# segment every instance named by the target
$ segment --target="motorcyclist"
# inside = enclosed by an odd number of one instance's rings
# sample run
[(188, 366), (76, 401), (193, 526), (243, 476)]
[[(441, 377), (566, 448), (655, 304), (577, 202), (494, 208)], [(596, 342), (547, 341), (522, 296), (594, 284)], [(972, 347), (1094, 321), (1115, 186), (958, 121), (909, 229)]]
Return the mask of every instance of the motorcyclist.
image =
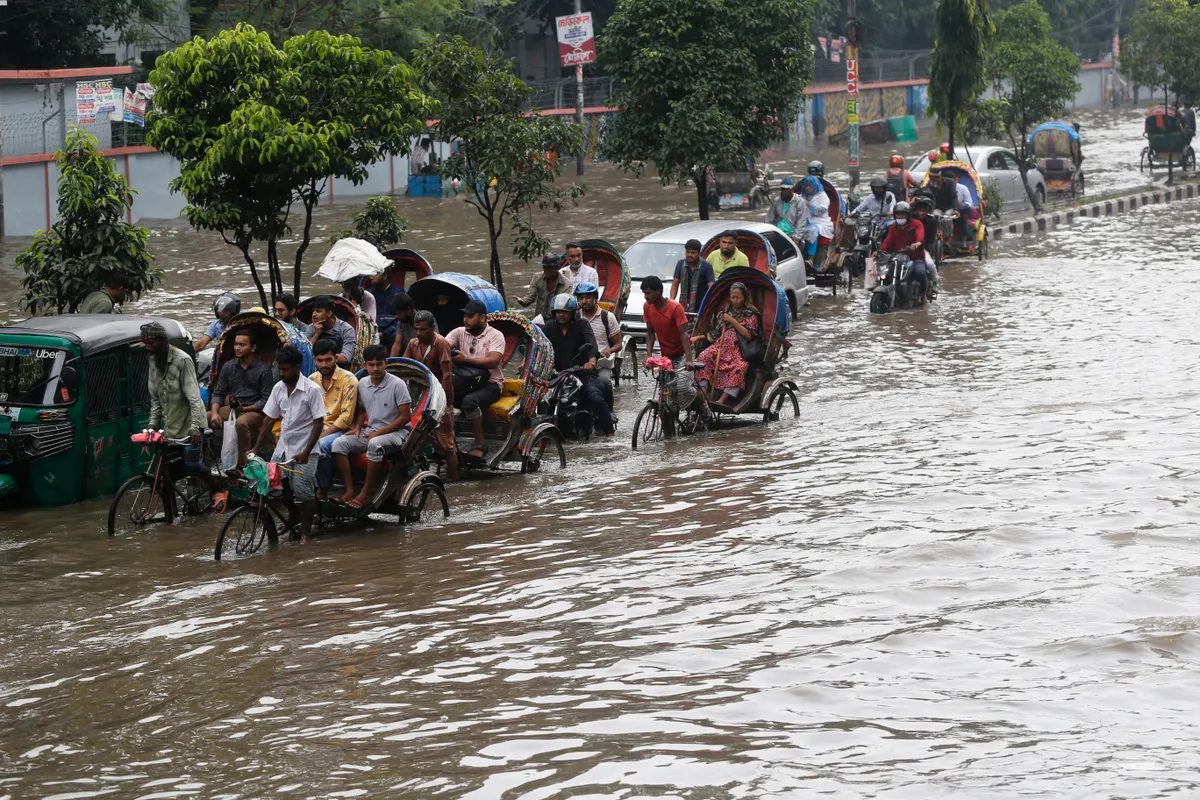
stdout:
[(204, 349), (211, 341), (220, 339), (229, 321), (240, 312), (241, 302), (239, 295), (228, 292), (224, 292), (215, 299), (212, 307), (215, 320), (207, 326), (204, 332), (196, 341), (194, 345), (194, 352), (198, 353)]
[(870, 182), (871, 194), (866, 198), (851, 212), (851, 216), (859, 216), (863, 214), (867, 214), (879, 221), (882, 228), (885, 224), (884, 220), (891, 217), (896, 198), (888, 188), (886, 179), (881, 176), (874, 176)]
[(899, 154), (893, 154), (889, 160), (889, 167), (884, 176), (890, 192), (899, 200), (911, 201), (912, 193), (918, 186), (917, 182), (905, 167), (903, 157)]
[(901, 264), (911, 262), (920, 292), (920, 301), (923, 305), (928, 299), (930, 286), (924, 253), (924, 232), (921, 222), (911, 219), (911, 210), (908, 202), (902, 201), (895, 205), (894, 211), (895, 223), (889, 230), (880, 247), (881, 252), (897, 253)]
[[(615, 432), (612, 417), (600, 382), (595, 374), (598, 349), (590, 324), (577, 317), (578, 302), (572, 294), (560, 293), (551, 302), (553, 320), (543, 323), (542, 328), (552, 345), (554, 354), (554, 368), (558, 373), (581, 365), (585, 370), (578, 375), (582, 382), (584, 399), (595, 421), (596, 427), (604, 437), (612, 437)], [(582, 350), (585, 346), (590, 348), (585, 363), (579, 364)]]
[(598, 348), (597, 367), (597, 376), (603, 390), (606, 403), (611, 411), (614, 404), (612, 373), (614, 362), (613, 356), (621, 351), (622, 344), (620, 323), (615, 314), (598, 306), (599, 288), (590, 282), (582, 282), (575, 285), (572, 292), (578, 301), (580, 318), (590, 326)]
[(823, 162), (816, 160), (809, 162), (807, 169), (807, 173), (809, 176), (813, 176), (819, 179), (823, 179), (825, 175), (825, 168)]
[(936, 263), (933, 255), (936, 249), (937, 227), (936, 220), (930, 216), (933, 209), (933, 202), (927, 195), (921, 194), (911, 203), (912, 219), (922, 225), (924, 232), (923, 241), (927, 271), (929, 273), (931, 286), (937, 286), (938, 276)]

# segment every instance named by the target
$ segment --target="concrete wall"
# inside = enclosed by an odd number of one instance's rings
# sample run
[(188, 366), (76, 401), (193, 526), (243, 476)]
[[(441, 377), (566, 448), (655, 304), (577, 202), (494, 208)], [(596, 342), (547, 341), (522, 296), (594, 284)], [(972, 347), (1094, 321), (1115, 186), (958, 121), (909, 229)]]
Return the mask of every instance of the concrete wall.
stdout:
[[(3, 138), (3, 156), (8, 157), (56, 151), (61, 148), (68, 128), (78, 124), (76, 89), (77, 79), (66, 79), (41, 82), (0, 82), (0, 134)], [(97, 138), (103, 150), (112, 147), (111, 124), (106, 113), (95, 122), (80, 126)]]

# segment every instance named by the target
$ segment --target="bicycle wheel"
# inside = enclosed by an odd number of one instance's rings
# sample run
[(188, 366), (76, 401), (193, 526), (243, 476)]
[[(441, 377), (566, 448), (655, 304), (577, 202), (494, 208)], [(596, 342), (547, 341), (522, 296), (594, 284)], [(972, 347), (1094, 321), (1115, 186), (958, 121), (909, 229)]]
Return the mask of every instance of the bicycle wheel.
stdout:
[(242, 558), (256, 553), (269, 537), (273, 545), (277, 540), (275, 521), (265, 501), (241, 506), (228, 517), (217, 537), (214, 550), (214, 559), (219, 561), (229, 558)]
[(401, 524), (416, 524), (429, 523), (439, 518), (446, 518), (450, 516), (448, 501), (444, 490), (435, 482), (431, 480), (425, 480), (416, 489), (401, 514), (400, 519)]
[(155, 482), (152, 476), (143, 474), (133, 476), (121, 486), (110, 505), (107, 529), (109, 537), (114, 536), (118, 532), (131, 532), (147, 525), (173, 521), (170, 512), (163, 500), (161, 493), (155, 490)]
[(211, 491), (197, 476), (187, 476), (175, 484), (177, 490), (185, 502), (184, 513), (195, 515), (203, 514), (211, 509), (213, 504), (213, 499)]
[(555, 431), (547, 430), (540, 434), (531, 444), (528, 451), (528, 455), (523, 456), (521, 470), (522, 474), (527, 474), (565, 470), (567, 462), (560, 434)]
[(663, 428), (658, 405), (652, 402), (648, 402), (639, 413), (635, 420), (632, 433), (632, 449), (636, 450), (640, 444), (644, 445), (661, 441), (663, 437)]

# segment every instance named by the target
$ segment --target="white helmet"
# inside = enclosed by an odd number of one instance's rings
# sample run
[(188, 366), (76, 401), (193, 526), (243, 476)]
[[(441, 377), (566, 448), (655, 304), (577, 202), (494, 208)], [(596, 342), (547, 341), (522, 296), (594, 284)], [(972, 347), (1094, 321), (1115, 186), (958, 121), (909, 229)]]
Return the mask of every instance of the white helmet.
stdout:
[(578, 305), (577, 300), (570, 294), (562, 293), (555, 296), (552, 302), (552, 312), (565, 311), (569, 311), (574, 312)]

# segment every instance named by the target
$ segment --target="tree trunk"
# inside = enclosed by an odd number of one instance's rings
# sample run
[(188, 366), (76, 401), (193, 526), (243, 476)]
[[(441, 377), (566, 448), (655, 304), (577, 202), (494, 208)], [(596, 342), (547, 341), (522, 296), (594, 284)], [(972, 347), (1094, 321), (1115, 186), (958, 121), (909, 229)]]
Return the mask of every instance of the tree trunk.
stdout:
[(282, 282), (282, 277), (278, 257), (277, 240), (273, 237), (268, 240), (268, 259), (271, 287), (271, 303), (273, 304), (275, 300), (281, 292)]
[(248, 247), (244, 248), (239, 246), (239, 249), (242, 253), (244, 258), (250, 269), (253, 281), (257, 289), (262, 307), (268, 308), (265, 290), (257, 271), (256, 264), (250, 255)]
[(954, 115), (951, 115), (948, 124), (948, 130), (949, 134), (948, 141), (948, 156), (951, 160), (955, 159), (955, 122)]
[(703, 168), (696, 170), (694, 181), (697, 191), (698, 210), (700, 220), (709, 220), (709, 209), (707, 187), (707, 170)]
[[(1167, 184), (1170, 185), (1173, 183), (1173, 170), (1174, 158), (1172, 155), (1168, 155), (1168, 179)], [(1164, 108), (1169, 108), (1169, 91), (1164, 88)]]
[(1009, 132), (1010, 140), (1013, 144), (1013, 148), (1018, 157), (1018, 165), (1021, 181), (1035, 214), (1041, 213), (1042, 209), (1027, 179), (1029, 155), (1026, 144), (1027, 140), (1027, 133), (1022, 129), (1019, 146), (1011, 131)]
[(306, 198), (304, 202), (305, 208), (305, 219), (302, 240), (297, 250), (294, 264), (293, 281), (293, 296), (298, 302), (301, 295), (301, 271), (302, 259), (311, 241), (311, 230), (313, 211), (316, 199), (314, 196), (311, 201)]
[(493, 284), (507, 303), (506, 294), (504, 288), (498, 246), (499, 233), (496, 227), (493, 215), (490, 212), (487, 218), (489, 230), (489, 238), (491, 249), (491, 276)]

